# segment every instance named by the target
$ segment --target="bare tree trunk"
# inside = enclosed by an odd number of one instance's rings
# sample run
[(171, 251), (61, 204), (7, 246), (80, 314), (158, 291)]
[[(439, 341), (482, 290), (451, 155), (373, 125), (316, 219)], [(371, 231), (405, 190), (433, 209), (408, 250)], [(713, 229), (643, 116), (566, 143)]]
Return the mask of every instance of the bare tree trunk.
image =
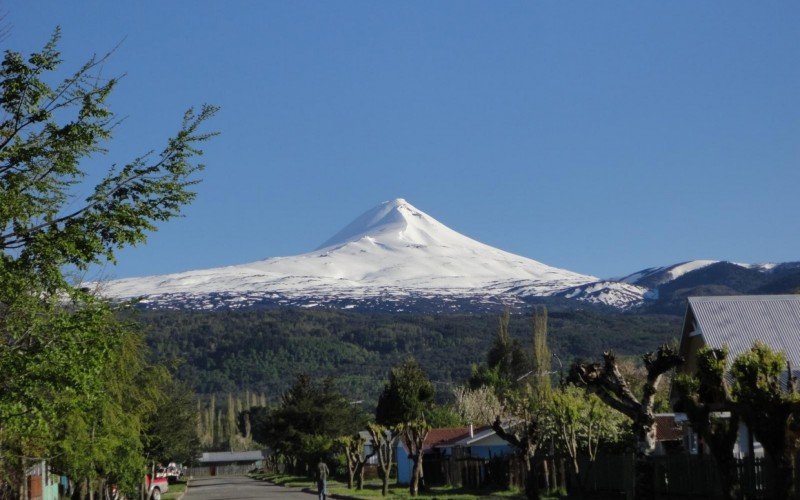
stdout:
[(544, 474), (544, 488), (547, 493), (553, 490), (553, 488), (550, 482), (550, 468), (548, 465), (548, 459), (544, 459), (542, 462), (542, 471)]
[(536, 461), (533, 455), (527, 458), (526, 479), (526, 485), (525, 489), (526, 497), (530, 500), (537, 500), (540, 498), (540, 494), (536, 474)]
[(643, 388), (643, 395), (641, 401), (636, 397), (620, 371), (614, 354), (608, 351), (603, 354), (604, 362), (591, 364), (573, 364), (568, 380), (597, 394), (604, 403), (622, 413), (632, 420), (632, 430), (637, 439), (637, 453), (640, 458), (649, 455), (655, 448), (655, 429), (654, 398), (663, 375), (670, 370), (683, 363), (683, 359), (669, 346), (663, 345), (655, 352), (650, 352), (642, 356), (647, 373), (647, 379)]
[(422, 475), (422, 470), (423, 454), (421, 451), (413, 456), (413, 461), (412, 478), (410, 486), (410, 495), (413, 497), (418, 496), (419, 492), (419, 482)]
[(381, 471), (382, 483), (382, 496), (388, 496), (389, 492), (389, 477), (391, 470), (394, 452), (393, 447), (397, 439), (397, 436), (387, 438), (386, 433), (386, 429), (377, 425), (370, 424), (368, 427), (373, 443), (373, 449), (377, 452), (379, 465)]
[(363, 490), (364, 477), (365, 473), (365, 468), (366, 462), (361, 462), (358, 467), (357, 474), (356, 472), (357, 482), (357, 490)]
[(22, 456), (21, 463), (21, 476), (20, 474), (21, 479), (19, 485), (19, 495), (21, 500), (27, 500), (27, 480), (26, 459)]

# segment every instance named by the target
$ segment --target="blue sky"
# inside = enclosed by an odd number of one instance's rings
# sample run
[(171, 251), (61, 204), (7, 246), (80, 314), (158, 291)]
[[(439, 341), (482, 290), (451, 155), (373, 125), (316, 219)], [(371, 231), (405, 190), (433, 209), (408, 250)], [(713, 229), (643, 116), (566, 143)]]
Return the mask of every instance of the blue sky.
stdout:
[(612, 276), (695, 258), (755, 262), (800, 260), (800, 2), (781, 2), (325, 2), (199, 1), (141, 2), (0, 0), (13, 31), (2, 47), (27, 52), (40, 48), (56, 25), (62, 26), (65, 71), (125, 40), (106, 67), (107, 75), (126, 73), (110, 104), (125, 119), (107, 155), (86, 165), (99, 170), (161, 146), (188, 106), (209, 102), (223, 107), (210, 126), (223, 134), (207, 145), (203, 179), (196, 202), (185, 210), (185, 217), (162, 225), (145, 246), (120, 252), (118, 265), (105, 271), (107, 277), (147, 275), (237, 263), (310, 251), (364, 211), (384, 200), (402, 197), (454, 229), (486, 243), (550, 264), (589, 274)]

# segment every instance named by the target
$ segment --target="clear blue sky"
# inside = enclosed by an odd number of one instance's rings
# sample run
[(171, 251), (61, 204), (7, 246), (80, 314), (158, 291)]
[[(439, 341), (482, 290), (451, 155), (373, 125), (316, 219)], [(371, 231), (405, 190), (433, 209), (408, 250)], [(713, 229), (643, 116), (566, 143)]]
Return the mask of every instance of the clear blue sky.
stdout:
[(127, 160), (164, 142), (187, 106), (209, 102), (223, 107), (211, 126), (223, 134), (208, 145), (200, 194), (183, 218), (163, 225), (146, 246), (122, 252), (111, 277), (153, 274), (239, 263), (311, 250), (365, 210), (385, 200), (401, 196), (454, 229), (489, 244), (560, 267), (605, 277), (696, 258), (753, 262), (800, 260), (800, 1), (757, 2), (463, 2), (151, 1), (145, 2), (0, 0), (13, 31), (3, 45), (26, 52), (39, 48), (57, 24), (63, 27), (64, 68), (75, 68), (93, 52), (104, 52), (126, 39), (106, 68), (107, 74), (127, 73), (111, 102), (114, 110), (127, 117), (106, 157), (92, 163), (92, 169)]

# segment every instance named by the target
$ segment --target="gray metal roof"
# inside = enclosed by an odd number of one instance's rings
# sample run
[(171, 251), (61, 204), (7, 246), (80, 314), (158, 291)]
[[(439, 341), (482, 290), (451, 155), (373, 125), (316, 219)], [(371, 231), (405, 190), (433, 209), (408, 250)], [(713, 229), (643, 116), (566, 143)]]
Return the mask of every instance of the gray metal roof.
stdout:
[(234, 462), (244, 462), (264, 460), (269, 454), (268, 450), (259, 450), (255, 451), (233, 452), (204, 452), (198, 462), (205, 463)]
[(707, 345), (716, 348), (726, 345), (729, 351), (729, 360), (750, 349), (757, 339), (774, 350), (784, 352), (792, 365), (793, 371), (800, 366), (800, 295), (763, 295), (761, 296), (723, 296), (689, 297), (689, 310), (687, 314), (687, 320), (693, 319)]

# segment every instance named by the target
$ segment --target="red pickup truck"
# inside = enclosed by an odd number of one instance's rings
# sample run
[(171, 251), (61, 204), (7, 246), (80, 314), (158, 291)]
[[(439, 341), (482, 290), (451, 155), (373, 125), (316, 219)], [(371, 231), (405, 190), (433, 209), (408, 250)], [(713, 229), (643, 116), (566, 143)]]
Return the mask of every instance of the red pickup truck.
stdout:
[(147, 474), (145, 477), (145, 483), (148, 493), (148, 499), (153, 500), (160, 500), (163, 493), (167, 492), (169, 488), (168, 479), (165, 475), (161, 475), (157, 472), (155, 475), (155, 479), (151, 480), (151, 475)]

